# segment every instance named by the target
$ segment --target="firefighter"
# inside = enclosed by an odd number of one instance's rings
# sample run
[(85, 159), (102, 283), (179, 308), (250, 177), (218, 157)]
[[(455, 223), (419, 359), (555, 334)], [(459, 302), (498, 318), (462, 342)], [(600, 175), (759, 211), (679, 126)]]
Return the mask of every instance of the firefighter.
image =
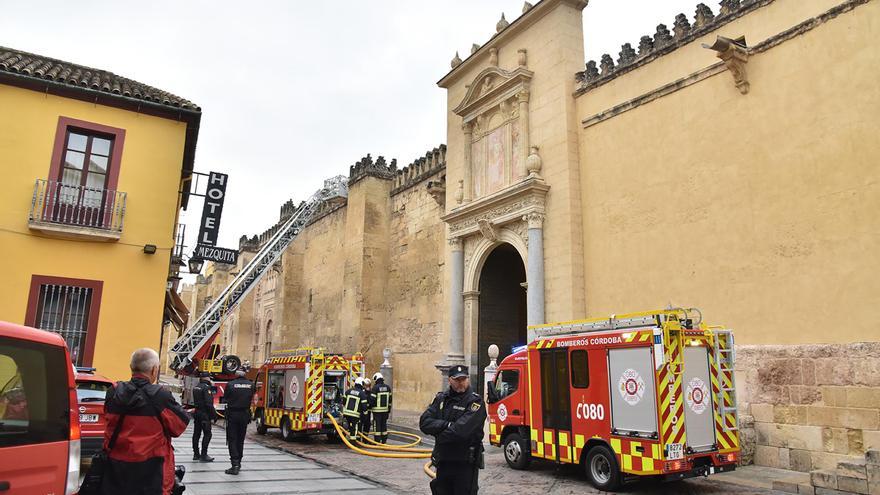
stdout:
[[(208, 456), (208, 447), (212, 437), (212, 428), (211, 424), (218, 416), (214, 407), (214, 400), (213, 385), (210, 379), (210, 375), (204, 372), (199, 375), (200, 379), (198, 384), (192, 390), (195, 409), (193, 416), (194, 429), (192, 438), (193, 452), (193, 461), (211, 462), (215, 459)], [(201, 450), (199, 447), (199, 442), (201, 436)]]
[(431, 458), (436, 468), (436, 478), (430, 482), (432, 494), (439, 495), (469, 495), (478, 493), (478, 471), (483, 468), (483, 449), (482, 442), (484, 425), (487, 415), (485, 405), (480, 395), (474, 392), (470, 385), (467, 366), (457, 365), (451, 367), (448, 372), (449, 389), (439, 393), (420, 418), (420, 431), (435, 437), (435, 444)]
[(372, 382), (370, 378), (364, 378), (363, 382), (364, 388), (364, 392), (367, 398), (367, 410), (362, 414), (360, 431), (365, 435), (368, 436), (371, 430), (372, 418), (372, 409), (375, 404), (375, 398), (372, 394)]
[(375, 441), (383, 444), (387, 443), (388, 433), (387, 424), (392, 402), (392, 391), (390, 386), (385, 384), (383, 375), (378, 371), (373, 377), (375, 384), (372, 389), (372, 394), (374, 403), (372, 406), (372, 415), (375, 422), (375, 431), (374, 435)]
[(227, 441), (232, 468), (225, 470), (225, 474), (238, 475), (240, 471), (243, 449), (247, 426), (251, 419), (250, 408), (254, 392), (254, 384), (246, 378), (244, 371), (238, 371), (235, 379), (227, 383), (225, 392), (226, 402), (226, 426)]
[(363, 378), (359, 377), (355, 381), (355, 387), (350, 389), (345, 393), (343, 409), (343, 416), (345, 417), (349, 440), (353, 441), (357, 440), (357, 435), (359, 431), (362, 418), (368, 407), (368, 399), (363, 386)]

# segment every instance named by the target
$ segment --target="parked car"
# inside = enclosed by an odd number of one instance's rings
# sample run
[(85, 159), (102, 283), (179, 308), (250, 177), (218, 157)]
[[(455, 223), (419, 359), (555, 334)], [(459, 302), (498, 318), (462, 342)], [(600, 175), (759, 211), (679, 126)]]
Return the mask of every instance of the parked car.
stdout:
[(59, 335), (15, 324), (0, 321), (0, 460), (0, 493), (13, 495), (42, 494), (49, 493), (71, 495), (78, 490), (80, 459), (80, 428), (73, 368), (67, 346)]
[(104, 404), (106, 393), (113, 385), (112, 381), (96, 373), (96, 368), (77, 367), (75, 376), (79, 418), (81, 430), (81, 456), (83, 461), (90, 461), (93, 454), (99, 452), (102, 448), (106, 423), (104, 416)]

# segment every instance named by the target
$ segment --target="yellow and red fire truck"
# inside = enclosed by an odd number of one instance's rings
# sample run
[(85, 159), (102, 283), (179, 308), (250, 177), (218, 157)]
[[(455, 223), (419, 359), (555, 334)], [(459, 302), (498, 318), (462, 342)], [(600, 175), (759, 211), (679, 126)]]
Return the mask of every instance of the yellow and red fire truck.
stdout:
[(488, 388), (490, 443), (503, 448), (506, 461), (513, 469), (526, 469), (532, 458), (582, 465), (590, 482), (599, 489), (614, 490), (630, 477), (645, 476), (678, 479), (734, 470), (740, 451), (734, 377), (734, 338), (731, 330), (705, 325), (698, 310), (671, 309), (571, 322), (532, 326), (536, 339), (503, 360)]
[(331, 441), (337, 438), (336, 430), (325, 414), (330, 414), (341, 421), (342, 397), (345, 391), (354, 386), (354, 380), (359, 377), (363, 378), (366, 371), (362, 353), (348, 355), (327, 353), (323, 348), (304, 347), (274, 353), (259, 369), (255, 379), (256, 389), (252, 405), (252, 413), (257, 425), (257, 432), (264, 435), (269, 427), (281, 428), (282, 436), (288, 441), (298, 437), (316, 434), (326, 434)]

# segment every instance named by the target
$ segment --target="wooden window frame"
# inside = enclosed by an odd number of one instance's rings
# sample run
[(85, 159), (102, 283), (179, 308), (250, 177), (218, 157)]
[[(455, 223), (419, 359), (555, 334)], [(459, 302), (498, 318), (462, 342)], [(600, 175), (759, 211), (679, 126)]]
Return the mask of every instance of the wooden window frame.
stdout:
[(83, 348), (82, 365), (88, 367), (92, 366), (97, 335), (100, 305), (102, 297), (103, 281), (41, 275), (32, 275), (25, 318), (25, 325), (37, 328), (37, 311), (39, 303), (41, 285), (53, 284), (79, 287), (93, 289), (89, 309), (89, 316), (85, 343)]
[(117, 191), (118, 181), (126, 131), (125, 129), (113, 127), (63, 116), (59, 116), (48, 177), (50, 181), (59, 180), (62, 168), (67, 142), (68, 131), (78, 129), (90, 133), (104, 134), (113, 138), (110, 153), (105, 190)]

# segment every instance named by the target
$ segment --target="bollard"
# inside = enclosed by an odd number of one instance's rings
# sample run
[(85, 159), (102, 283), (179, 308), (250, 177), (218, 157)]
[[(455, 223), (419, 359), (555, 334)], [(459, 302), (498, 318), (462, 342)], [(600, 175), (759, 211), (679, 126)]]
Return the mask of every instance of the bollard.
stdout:
[(488, 384), (493, 381), (498, 367), (497, 363), (497, 359), (499, 355), (499, 347), (495, 344), (493, 344), (488, 347), (488, 354), (490, 358), (490, 363), (484, 370), (484, 380), (483, 395), (484, 401), (488, 403)]

